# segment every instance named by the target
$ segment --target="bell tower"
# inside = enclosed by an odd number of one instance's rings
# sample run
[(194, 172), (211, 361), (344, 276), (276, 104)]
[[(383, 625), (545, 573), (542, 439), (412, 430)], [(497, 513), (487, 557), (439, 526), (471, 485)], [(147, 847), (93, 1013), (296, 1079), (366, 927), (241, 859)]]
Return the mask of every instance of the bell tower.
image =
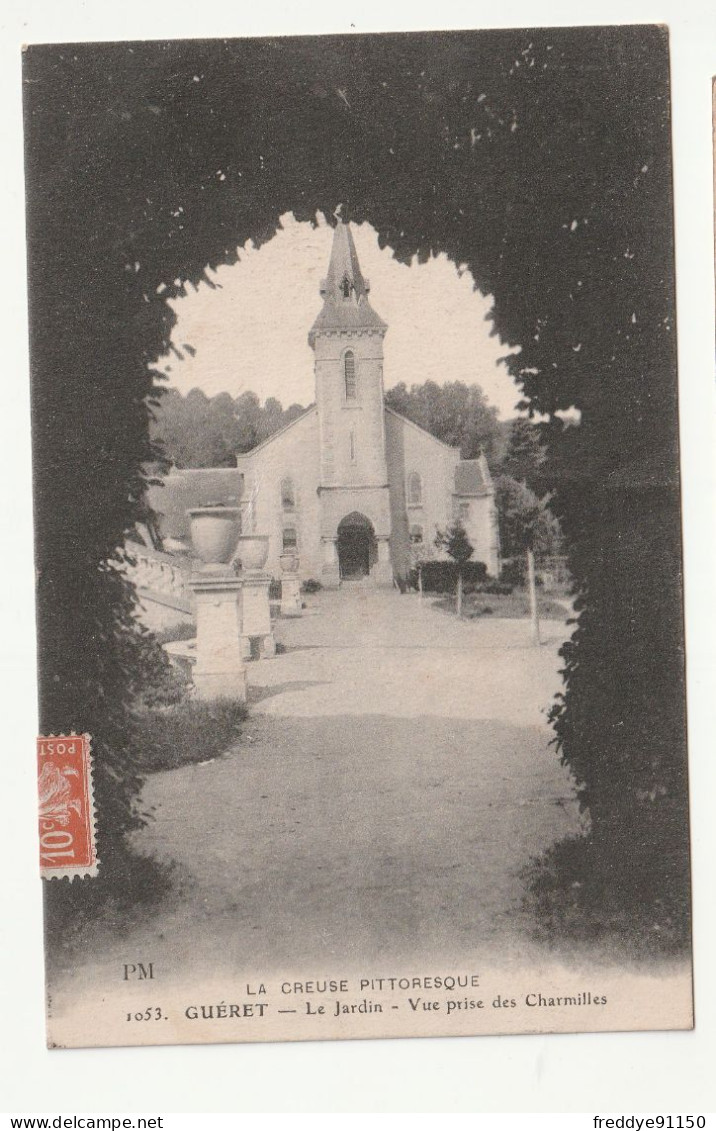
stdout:
[(309, 343), (315, 352), (315, 382), (320, 444), (320, 493), (322, 508), (322, 539), (324, 543), (324, 583), (331, 584), (346, 576), (338, 527), (350, 515), (372, 529), (374, 543), (366, 571), (375, 581), (393, 584), (388, 541), (390, 534), (390, 513), (387, 471), (383, 379), (383, 340), (388, 327), (369, 304), (369, 281), (363, 277), (349, 225), (339, 220), (335, 230), (327, 275), (319, 288), (324, 304), (309, 333)]

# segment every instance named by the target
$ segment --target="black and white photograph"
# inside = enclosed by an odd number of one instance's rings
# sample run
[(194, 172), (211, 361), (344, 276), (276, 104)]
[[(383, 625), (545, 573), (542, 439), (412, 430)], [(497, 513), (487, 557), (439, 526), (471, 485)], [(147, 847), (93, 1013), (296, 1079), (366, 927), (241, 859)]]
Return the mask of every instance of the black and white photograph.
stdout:
[(693, 1026), (684, 627), (668, 28), (646, 25), (31, 45), (23, 56), (39, 702), (40, 814), (49, 1048), (689, 1029)]

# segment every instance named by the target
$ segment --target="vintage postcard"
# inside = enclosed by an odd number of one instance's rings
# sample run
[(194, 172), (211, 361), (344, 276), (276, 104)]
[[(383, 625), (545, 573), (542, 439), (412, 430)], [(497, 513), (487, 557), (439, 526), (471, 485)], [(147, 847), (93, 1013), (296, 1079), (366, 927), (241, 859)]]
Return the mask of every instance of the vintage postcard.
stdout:
[(668, 29), (639, 26), (264, 39), (50, 44), (23, 51), (40, 698), (39, 834), (46, 931), (48, 1042), (55, 1047), (690, 1028), (692, 1024), (688, 793), (686, 761)]

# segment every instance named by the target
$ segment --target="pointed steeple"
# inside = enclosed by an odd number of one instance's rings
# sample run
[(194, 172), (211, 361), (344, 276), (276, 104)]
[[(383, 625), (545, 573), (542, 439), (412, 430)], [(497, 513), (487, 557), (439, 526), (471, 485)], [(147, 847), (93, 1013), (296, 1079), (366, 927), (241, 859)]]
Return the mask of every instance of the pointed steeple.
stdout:
[(321, 283), (320, 291), (324, 304), (309, 334), (309, 345), (314, 346), (316, 333), (321, 331), (368, 330), (384, 333), (388, 327), (372, 308), (368, 299), (369, 283), (362, 273), (352, 235), (348, 224), (339, 220), (335, 229), (327, 276)]

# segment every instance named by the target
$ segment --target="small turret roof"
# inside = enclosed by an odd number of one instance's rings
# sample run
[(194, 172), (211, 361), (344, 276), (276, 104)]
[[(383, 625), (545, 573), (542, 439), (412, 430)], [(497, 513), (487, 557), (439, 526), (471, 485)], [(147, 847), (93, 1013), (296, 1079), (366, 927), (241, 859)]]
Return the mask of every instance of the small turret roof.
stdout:
[(492, 481), (486, 459), (481, 453), (479, 458), (471, 460), (462, 460), (455, 466), (455, 494), (459, 496), (480, 495), (492, 491)]
[(385, 333), (387, 326), (371, 307), (368, 297), (369, 283), (362, 273), (352, 235), (348, 224), (339, 220), (335, 229), (327, 276), (321, 283), (320, 292), (325, 302), (309, 334), (309, 344), (313, 346), (316, 333), (323, 331), (358, 330), (371, 330)]

